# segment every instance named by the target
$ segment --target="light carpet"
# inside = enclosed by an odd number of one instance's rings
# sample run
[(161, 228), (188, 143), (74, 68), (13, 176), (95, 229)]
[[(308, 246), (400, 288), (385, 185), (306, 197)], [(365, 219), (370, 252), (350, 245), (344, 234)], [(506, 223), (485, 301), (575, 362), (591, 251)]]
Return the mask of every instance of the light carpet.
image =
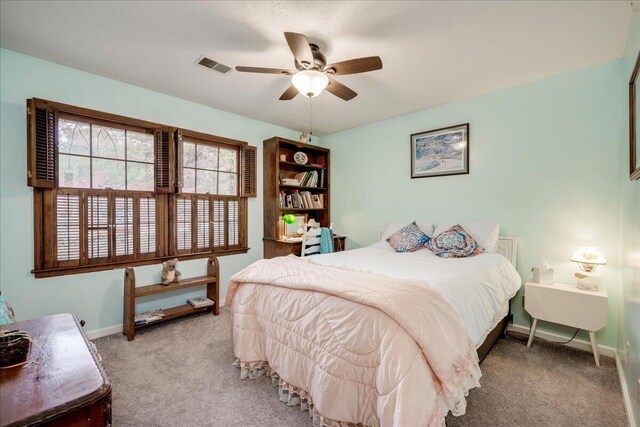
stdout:
[[(134, 341), (129, 342), (120, 334), (99, 339), (96, 343), (113, 386), (113, 423), (115, 427), (134, 426), (312, 426), (308, 414), (279, 401), (277, 391), (265, 377), (255, 380), (240, 380), (239, 370), (232, 366), (233, 356), (230, 333), (230, 311), (222, 308), (220, 316), (202, 314), (147, 328), (138, 332)], [(482, 364), (481, 388), (472, 390), (469, 394), (467, 412), (463, 417), (447, 417), (447, 426), (620, 426), (627, 424), (614, 360), (601, 356), (601, 367), (597, 368), (590, 353), (536, 340), (532, 348), (527, 348), (523, 336), (514, 334), (498, 342)]]

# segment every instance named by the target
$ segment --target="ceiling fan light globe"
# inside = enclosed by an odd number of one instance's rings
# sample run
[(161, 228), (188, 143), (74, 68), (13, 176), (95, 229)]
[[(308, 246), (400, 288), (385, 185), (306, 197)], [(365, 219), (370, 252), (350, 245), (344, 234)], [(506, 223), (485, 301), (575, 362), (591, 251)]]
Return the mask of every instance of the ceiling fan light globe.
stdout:
[(318, 95), (326, 88), (329, 83), (329, 78), (322, 72), (315, 70), (304, 70), (296, 73), (292, 78), (292, 83), (298, 90), (301, 95), (308, 97), (314, 97)]

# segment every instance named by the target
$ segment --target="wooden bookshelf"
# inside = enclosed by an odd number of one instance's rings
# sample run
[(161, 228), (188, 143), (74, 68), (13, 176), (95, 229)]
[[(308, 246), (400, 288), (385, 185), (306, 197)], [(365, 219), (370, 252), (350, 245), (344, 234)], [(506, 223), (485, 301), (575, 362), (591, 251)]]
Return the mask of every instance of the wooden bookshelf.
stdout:
[[(263, 192), (264, 222), (264, 258), (270, 258), (291, 253), (299, 255), (300, 243), (284, 242), (278, 234), (278, 223), (284, 214), (307, 214), (309, 219), (313, 219), (324, 227), (328, 227), (330, 223), (330, 150), (322, 147), (277, 137), (274, 137), (264, 141), (263, 156)], [(288, 193), (299, 191), (308, 191), (312, 194), (322, 195), (324, 203), (322, 208), (293, 208), (280, 206), (280, 191)], [(318, 182), (318, 187), (281, 184), (281, 178), (293, 178), (298, 172), (314, 171), (323, 172), (323, 183)], [(309, 164), (303, 165), (295, 163), (293, 159), (294, 153), (301, 151), (307, 155)], [(339, 245), (333, 245), (344, 249), (344, 237), (340, 237)], [(282, 155), (286, 156), (284, 162), (280, 159)]]
[[(133, 268), (126, 267), (124, 277), (124, 298), (123, 321), (123, 333), (129, 341), (133, 340), (137, 329), (196, 313), (210, 311), (215, 315), (219, 315), (219, 265), (216, 257), (210, 257), (207, 263), (207, 275), (184, 279), (168, 285), (156, 284), (136, 287), (135, 280), (135, 272)], [(190, 288), (198, 286), (206, 286), (206, 297), (214, 301), (214, 306), (195, 308), (188, 303), (183, 305), (163, 309), (164, 317), (160, 320), (140, 325), (135, 325), (136, 299), (148, 296)]]

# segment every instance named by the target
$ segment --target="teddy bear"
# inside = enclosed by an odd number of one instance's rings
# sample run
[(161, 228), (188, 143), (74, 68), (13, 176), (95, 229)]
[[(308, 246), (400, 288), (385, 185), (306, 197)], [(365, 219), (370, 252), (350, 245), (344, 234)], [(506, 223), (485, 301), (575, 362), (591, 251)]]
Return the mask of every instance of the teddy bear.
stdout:
[(178, 258), (174, 259), (163, 262), (163, 268), (161, 276), (162, 284), (166, 286), (174, 282), (179, 282), (181, 274), (177, 269)]

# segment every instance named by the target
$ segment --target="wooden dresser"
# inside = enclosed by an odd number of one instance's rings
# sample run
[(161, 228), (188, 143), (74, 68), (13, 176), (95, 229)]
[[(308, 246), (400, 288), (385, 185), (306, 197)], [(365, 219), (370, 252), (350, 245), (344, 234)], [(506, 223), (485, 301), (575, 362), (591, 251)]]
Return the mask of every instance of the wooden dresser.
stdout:
[(1, 326), (3, 330), (19, 329), (29, 332), (40, 347), (32, 344), (28, 359), (38, 358), (40, 363), (0, 370), (0, 426), (30, 426), (37, 425), (74, 427), (78, 426), (111, 426), (111, 384), (100, 362), (91, 347), (85, 334), (76, 317), (70, 314), (60, 314)]

